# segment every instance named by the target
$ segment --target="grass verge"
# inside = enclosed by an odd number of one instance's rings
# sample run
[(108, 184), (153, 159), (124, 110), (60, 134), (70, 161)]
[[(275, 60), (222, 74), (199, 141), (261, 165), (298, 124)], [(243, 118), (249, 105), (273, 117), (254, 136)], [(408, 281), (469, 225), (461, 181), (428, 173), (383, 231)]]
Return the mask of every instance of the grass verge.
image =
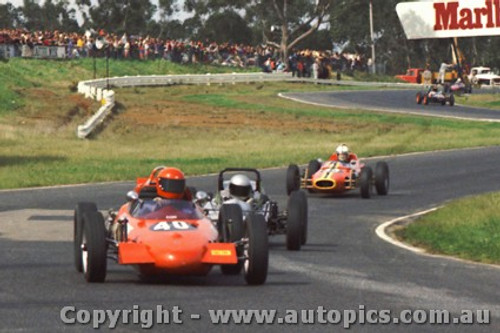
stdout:
[[(280, 92), (303, 91), (327, 91), (352, 88), (289, 83), (196, 86), (140, 87), (117, 90), (117, 106), (112, 117), (92, 139), (82, 141), (75, 136), (76, 128), (99, 107), (98, 103), (87, 100), (73, 91), (76, 81), (92, 78), (92, 59), (62, 62), (39, 60), (14, 59), (6, 63), (0, 63), (0, 73), (5, 73), (5, 81), (1, 81), (7, 92), (16, 95), (19, 102), (15, 108), (3, 108), (0, 114), (0, 189), (107, 181), (129, 180), (148, 173), (154, 166), (169, 164), (182, 168), (189, 175), (218, 171), (226, 166), (243, 166), (260, 168), (286, 165), (290, 163), (305, 163), (313, 158), (327, 157), (339, 142), (346, 142), (362, 157), (440, 149), (460, 148), (500, 144), (500, 124), (486, 123), (319, 107), (301, 104), (275, 97)], [(196, 72), (212, 71), (211, 67), (179, 66), (166, 62), (117, 61), (110, 63), (112, 75), (159, 74), (189, 70)], [(101, 60), (97, 68), (104, 68)], [(231, 69), (217, 67), (218, 71)]]
[(500, 94), (494, 92), (486, 94), (477, 94), (465, 95), (458, 97), (457, 95), (457, 102), (461, 104), (476, 107), (493, 109), (500, 110)]
[(395, 231), (397, 237), (406, 242), (425, 249), (431, 253), (443, 254), (485, 263), (500, 264), (500, 193), (491, 193), (479, 196), (461, 199), (453, 202), (438, 210), (423, 216), (406, 228)]

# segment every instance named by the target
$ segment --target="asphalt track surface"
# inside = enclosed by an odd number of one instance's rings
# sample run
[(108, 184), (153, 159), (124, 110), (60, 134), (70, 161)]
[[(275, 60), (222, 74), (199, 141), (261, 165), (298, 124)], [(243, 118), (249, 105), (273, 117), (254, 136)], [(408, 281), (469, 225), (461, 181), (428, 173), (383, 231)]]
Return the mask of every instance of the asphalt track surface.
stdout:
[[(243, 325), (219, 325), (211, 323), (208, 311), (222, 309), (278, 310), (278, 316), (284, 317), (287, 310), (357, 310), (358, 321), (350, 329), (355, 332), (498, 332), (500, 328), (500, 293), (498, 289), (500, 268), (420, 255), (401, 249), (383, 241), (375, 235), (375, 228), (385, 221), (441, 205), (449, 200), (469, 195), (500, 190), (500, 147), (385, 157), (390, 167), (391, 185), (389, 195), (362, 199), (356, 191), (340, 197), (309, 196), (309, 240), (300, 252), (290, 252), (285, 249), (283, 236), (271, 237), (270, 268), (266, 285), (253, 287), (247, 286), (242, 276), (223, 276), (216, 266), (207, 277), (173, 278), (161, 281), (142, 282), (133, 269), (109, 263), (106, 282), (102, 284), (89, 284), (74, 270), (72, 248), (72, 210), (78, 201), (96, 201), (100, 210), (120, 206), (133, 183), (100, 184), (11, 191), (0, 191), (0, 332), (31, 332), (92, 331), (90, 325), (64, 325), (59, 317), (64, 306), (73, 306), (78, 310), (95, 310), (156, 309), (158, 305), (168, 310), (176, 306), (183, 311), (180, 317), (182, 324), (153, 325), (152, 331), (196, 332), (322, 332), (343, 331), (342, 324), (303, 324)], [(359, 318), (370, 310), (390, 310), (391, 317), (398, 317), (402, 310), (448, 310), (453, 317), (460, 315), (462, 310), (486, 309), (490, 311), (490, 325), (361, 324)], [(262, 170), (264, 184), (269, 196), (285, 207), (285, 169)], [(188, 183), (200, 189), (213, 190), (216, 183), (215, 176), (189, 178)], [(141, 324), (118, 324), (118, 332), (141, 331)], [(191, 319), (192, 314), (199, 315), (201, 319)], [(368, 160), (370, 166), (377, 160)]]
[[(420, 90), (399, 90), (388, 90), (381, 94), (380, 90), (376, 91), (358, 91), (354, 93), (346, 91), (338, 92), (287, 93), (281, 95), (283, 97), (307, 103), (311, 103), (316, 105), (331, 106), (343, 108), (360, 109), (365, 109), (395, 113), (399, 113), (462, 119), (473, 120), (482, 120), (500, 122), (500, 112), (496, 110), (469, 107), (458, 105), (452, 107), (448, 104), (444, 105), (433, 103), (426, 105), (416, 103), (415, 99), (416, 93)], [(479, 90), (474, 93), (482, 93), (491, 92), (491, 90)]]

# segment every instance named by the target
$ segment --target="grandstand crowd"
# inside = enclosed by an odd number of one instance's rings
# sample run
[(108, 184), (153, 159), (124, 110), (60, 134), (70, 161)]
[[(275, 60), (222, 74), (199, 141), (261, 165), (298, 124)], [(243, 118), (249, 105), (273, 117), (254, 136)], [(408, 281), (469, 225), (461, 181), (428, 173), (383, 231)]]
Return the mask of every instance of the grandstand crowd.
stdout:
[(278, 50), (268, 45), (259, 45), (255, 46), (232, 43), (222, 43), (194, 41), (184, 41), (129, 35), (125, 34), (119, 35), (102, 31), (88, 31), (83, 34), (58, 31), (28, 31), (21, 29), (0, 29), (0, 45), (9, 45), (12, 49), (10, 55), (29, 58), (34, 56), (33, 51), (36, 46), (56, 47), (63, 48), (63, 58), (98, 57), (108, 56), (112, 59), (133, 59), (146, 60), (163, 59), (178, 63), (199, 63), (239, 67), (257, 66), (265, 72), (273, 72), (290, 71), (296, 77), (330, 78), (334, 72), (352, 71), (356, 70), (367, 71), (370, 61), (357, 54), (340, 53), (329, 50), (291, 50), (286, 63), (282, 61)]

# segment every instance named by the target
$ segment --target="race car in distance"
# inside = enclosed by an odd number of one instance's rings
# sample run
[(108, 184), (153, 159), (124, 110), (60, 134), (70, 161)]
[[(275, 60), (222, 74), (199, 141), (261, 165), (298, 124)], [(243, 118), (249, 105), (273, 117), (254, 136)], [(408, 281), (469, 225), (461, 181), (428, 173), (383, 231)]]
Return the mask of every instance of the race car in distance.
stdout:
[(460, 96), (465, 93), (469, 93), (468, 94), (472, 93), (472, 86), (470, 83), (466, 84), (459, 78), (449, 86), (449, 91), (455, 95)]
[(435, 86), (431, 86), (427, 91), (421, 91), (416, 93), (416, 104), (422, 104), (427, 105), (430, 103), (438, 103), (444, 106), (447, 102), (451, 106), (455, 105), (455, 100), (453, 92), (445, 92), (444, 89), (439, 89)]
[(300, 188), (306, 189), (311, 193), (316, 193), (339, 194), (359, 188), (360, 192), (362, 198), (370, 198), (374, 186), (378, 195), (387, 195), (389, 188), (389, 169), (387, 163), (383, 161), (376, 162), (375, 173), (372, 168), (362, 163), (356, 158), (352, 158), (348, 163), (344, 163), (337, 160), (330, 160), (323, 162), (318, 159), (311, 160), (306, 168), (302, 172), (297, 165), (293, 164), (288, 166), (286, 180), (287, 194)]
[[(239, 238), (242, 231), (240, 225), (247, 223), (250, 217), (264, 221), (267, 226), (268, 235), (286, 234), (286, 245), (288, 250), (299, 250), (307, 241), (308, 215), (307, 198), (305, 192), (298, 189), (289, 193), (287, 209), (283, 211), (279, 211), (277, 202), (270, 200), (264, 190), (259, 170), (248, 168), (227, 168), (219, 172), (216, 195), (201, 191), (196, 194), (196, 202), (202, 206), (207, 216), (215, 223), (224, 228), (225, 224), (220, 222), (226, 219), (233, 222), (229, 225), (229, 230), (219, 230), (220, 233), (224, 234), (232, 230), (233, 238)], [(225, 266), (220, 268), (226, 270)]]
[(268, 237), (265, 223), (256, 214), (248, 214), (245, 224), (236, 225), (237, 221), (229, 221), (224, 215), (219, 219), (220, 229), (228, 229), (228, 224), (238, 229), (238, 236), (219, 233), (212, 221), (205, 216), (201, 208), (193, 202), (189, 189), (183, 190), (188, 195), (182, 199), (170, 199), (158, 196), (156, 183), (158, 174), (165, 167), (157, 167), (148, 178), (137, 178), (136, 189), (140, 192), (130, 191), (127, 195), (128, 201), (117, 211), (110, 210), (106, 221), (93, 202), (81, 202), (77, 204), (74, 214), (74, 255), (76, 271), (83, 273), (87, 282), (103, 282), (106, 276), (107, 266), (107, 258), (111, 258), (123, 265), (133, 265), (143, 277), (160, 274), (183, 275), (207, 275), (214, 265), (219, 265), (228, 269), (232, 267), (244, 267), (244, 276), (247, 283), (251, 285), (263, 284), (266, 280), (268, 267)]

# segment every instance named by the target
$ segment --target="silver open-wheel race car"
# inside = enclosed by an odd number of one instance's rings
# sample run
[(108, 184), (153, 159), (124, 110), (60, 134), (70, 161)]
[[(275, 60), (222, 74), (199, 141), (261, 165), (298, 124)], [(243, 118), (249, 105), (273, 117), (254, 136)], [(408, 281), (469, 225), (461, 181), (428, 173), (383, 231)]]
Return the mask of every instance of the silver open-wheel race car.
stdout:
[(217, 184), (217, 190), (215, 194), (203, 191), (197, 191), (195, 199), (196, 203), (202, 206), (207, 216), (219, 226), (219, 232), (229, 239), (240, 239), (247, 219), (259, 220), (266, 224), (269, 235), (285, 234), (286, 238), (286, 245), (288, 250), (298, 250), (307, 242), (308, 215), (307, 198), (305, 192), (301, 190), (292, 191), (288, 198), (287, 209), (280, 211), (277, 202), (269, 199), (264, 190), (260, 174), (258, 170), (250, 168), (226, 168), (219, 173)]

